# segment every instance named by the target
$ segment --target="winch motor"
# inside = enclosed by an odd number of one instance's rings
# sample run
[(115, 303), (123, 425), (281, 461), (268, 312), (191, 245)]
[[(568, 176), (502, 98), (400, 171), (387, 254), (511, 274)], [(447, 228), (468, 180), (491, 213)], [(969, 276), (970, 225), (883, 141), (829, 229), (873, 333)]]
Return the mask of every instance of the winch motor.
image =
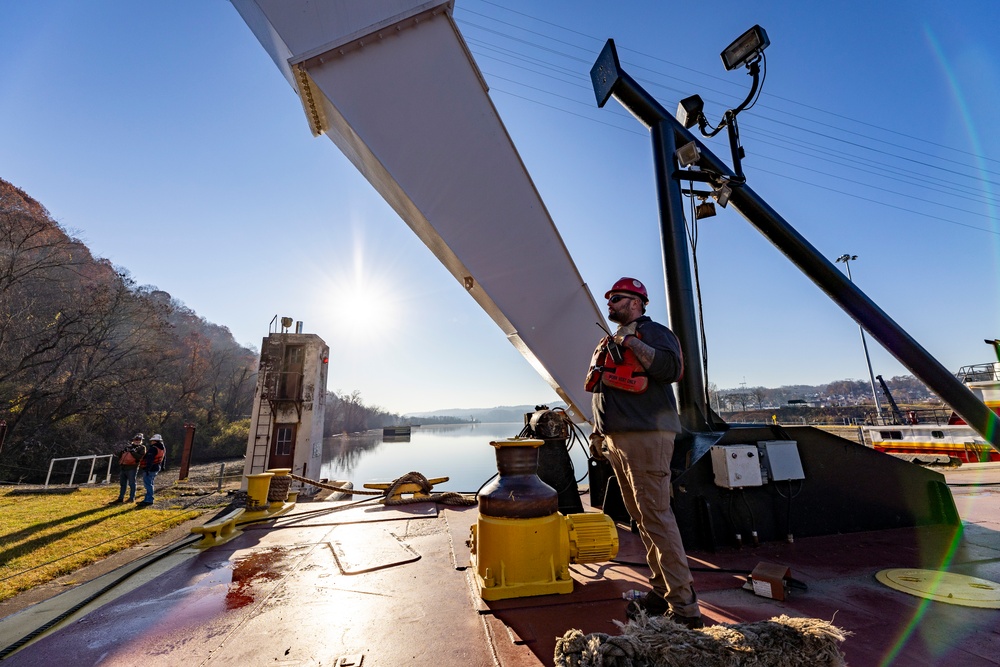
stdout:
[(558, 493), (536, 476), (538, 449), (544, 441), (520, 438), (490, 442), (495, 447), (500, 476), (479, 494), (480, 514), (476, 524), (472, 526), (469, 544), (475, 562), (481, 597), (487, 601), (548, 594), (573, 592), (573, 583), (569, 571), (569, 564), (605, 562), (617, 556), (619, 542), (616, 528), (612, 519), (602, 513), (584, 513), (563, 515), (558, 512)]

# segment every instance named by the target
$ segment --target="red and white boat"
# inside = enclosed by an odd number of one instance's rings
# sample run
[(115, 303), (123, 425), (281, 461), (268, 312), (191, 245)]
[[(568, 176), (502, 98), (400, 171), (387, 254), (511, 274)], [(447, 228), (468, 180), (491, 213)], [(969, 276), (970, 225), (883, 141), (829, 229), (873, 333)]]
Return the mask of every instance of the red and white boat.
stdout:
[[(909, 411), (903, 415), (902, 423), (878, 424), (864, 427), (866, 441), (876, 450), (893, 454), (921, 457), (948, 457), (964, 463), (1000, 461), (1000, 454), (977, 432), (955, 413), (939, 410)], [(1000, 361), (962, 367), (958, 373), (959, 379), (992, 411), (1000, 414)], [(993, 345), (1000, 360), (1000, 340), (985, 340), (989, 344)]]

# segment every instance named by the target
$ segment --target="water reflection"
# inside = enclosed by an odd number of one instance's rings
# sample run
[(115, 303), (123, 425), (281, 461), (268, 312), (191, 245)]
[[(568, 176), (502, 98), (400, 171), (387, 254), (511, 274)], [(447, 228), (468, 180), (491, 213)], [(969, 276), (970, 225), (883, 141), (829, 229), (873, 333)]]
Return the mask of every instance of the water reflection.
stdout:
[[(414, 427), (408, 442), (392, 438), (383, 438), (381, 431), (371, 431), (363, 434), (335, 436), (324, 440), (324, 452), (321, 476), (333, 480), (350, 480), (358, 487), (367, 482), (388, 482), (413, 470), (429, 477), (450, 477), (449, 482), (436, 486), (434, 490), (473, 492), (497, 472), (494, 448), (488, 445), (490, 441), (514, 437), (521, 431), (524, 423), (506, 423), (492, 424), (474, 423), (455, 425)], [(586, 454), (578, 446), (571, 454), (578, 479), (586, 473)]]

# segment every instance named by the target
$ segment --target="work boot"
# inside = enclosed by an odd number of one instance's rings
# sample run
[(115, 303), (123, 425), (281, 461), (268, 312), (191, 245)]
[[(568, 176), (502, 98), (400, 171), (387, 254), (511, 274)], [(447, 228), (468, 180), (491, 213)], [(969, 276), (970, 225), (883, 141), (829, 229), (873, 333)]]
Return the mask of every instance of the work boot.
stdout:
[(124, 502), (123, 500), (119, 498), (112, 501), (108, 504), (120, 504)]
[(645, 612), (647, 616), (658, 616), (666, 614), (669, 610), (669, 605), (664, 598), (654, 591), (648, 591), (644, 597), (630, 601), (626, 607), (626, 617), (630, 620), (636, 620), (641, 614), (641, 612)]
[(689, 629), (696, 629), (705, 627), (701, 616), (683, 616), (669, 610), (664, 616), (666, 618)]
[(626, 615), (629, 620), (636, 620), (643, 611), (649, 616), (662, 616), (674, 622), (690, 629), (697, 629), (705, 626), (701, 616), (683, 616), (669, 609), (667, 601), (654, 591), (649, 591), (644, 597), (630, 602), (626, 608)]

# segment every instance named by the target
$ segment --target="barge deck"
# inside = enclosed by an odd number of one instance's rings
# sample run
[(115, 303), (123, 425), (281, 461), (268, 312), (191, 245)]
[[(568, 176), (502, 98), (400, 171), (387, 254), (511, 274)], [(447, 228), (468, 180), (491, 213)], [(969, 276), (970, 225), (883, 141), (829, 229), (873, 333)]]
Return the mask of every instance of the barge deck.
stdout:
[[(237, 539), (209, 549), (197, 550), (188, 539), (0, 621), (0, 650), (32, 634), (35, 638), (3, 659), (10, 665), (48, 665), (72, 655), (74, 665), (328, 665), (369, 667), (408, 664), (515, 667), (554, 664), (555, 639), (571, 629), (617, 634), (624, 619), (624, 591), (645, 588), (647, 574), (638, 537), (619, 524), (621, 548), (615, 562), (571, 566), (575, 587), (571, 594), (483, 602), (476, 591), (466, 540), (477, 510), (422, 503), (395, 508), (339, 501), (299, 503), (283, 516), (245, 527)], [(850, 633), (841, 647), (850, 666), (1000, 665), (1000, 612), (930, 600), (885, 587), (875, 574), (887, 568), (916, 568), (945, 571), (1000, 583), (1000, 464), (968, 465), (945, 473), (963, 521), (962, 530), (938, 526), (825, 536), (748, 548), (688, 553), (707, 623), (749, 622), (785, 615), (825, 619)], [(793, 589), (783, 602), (757, 596), (743, 588), (744, 574), (762, 561), (786, 566), (808, 590)], [(49, 629), (46, 625), (103, 589), (108, 591)]]

